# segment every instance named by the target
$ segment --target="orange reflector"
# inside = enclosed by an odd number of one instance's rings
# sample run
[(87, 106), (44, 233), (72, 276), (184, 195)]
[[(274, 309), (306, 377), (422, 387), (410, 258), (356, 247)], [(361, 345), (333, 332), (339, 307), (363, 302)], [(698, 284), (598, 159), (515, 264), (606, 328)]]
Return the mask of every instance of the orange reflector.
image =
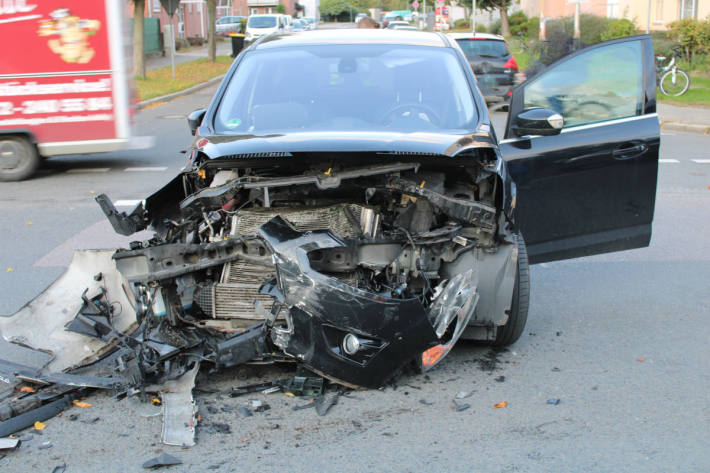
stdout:
[(22, 386), (20, 390), (20, 392), (25, 393), (35, 393), (36, 391), (33, 387), (27, 386)]
[(431, 367), (435, 364), (443, 357), (446, 352), (446, 348), (441, 344), (431, 348), (427, 350), (422, 353), (422, 367)]
[(73, 401), (73, 405), (74, 405), (81, 408), (87, 408), (92, 407), (92, 404), (86, 402), (75, 400)]
[(206, 171), (205, 169), (201, 169), (198, 171), (198, 175), (203, 179), (207, 178), (206, 177)]
[(503, 401), (499, 403), (493, 405), (494, 408), (505, 408), (507, 406), (507, 402), (505, 401)]

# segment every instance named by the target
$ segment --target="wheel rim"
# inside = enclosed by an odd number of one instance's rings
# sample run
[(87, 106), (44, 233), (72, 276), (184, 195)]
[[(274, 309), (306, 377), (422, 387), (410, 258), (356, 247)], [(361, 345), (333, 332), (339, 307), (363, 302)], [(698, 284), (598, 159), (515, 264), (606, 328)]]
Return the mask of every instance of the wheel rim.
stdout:
[(678, 71), (675, 75), (675, 82), (674, 80), (672, 72), (670, 72), (664, 75), (661, 82), (661, 88), (663, 93), (670, 96), (678, 96), (685, 92), (689, 84), (689, 79), (682, 71)]
[(11, 171), (22, 167), (27, 158), (25, 151), (20, 145), (12, 141), (0, 141), (0, 171)]

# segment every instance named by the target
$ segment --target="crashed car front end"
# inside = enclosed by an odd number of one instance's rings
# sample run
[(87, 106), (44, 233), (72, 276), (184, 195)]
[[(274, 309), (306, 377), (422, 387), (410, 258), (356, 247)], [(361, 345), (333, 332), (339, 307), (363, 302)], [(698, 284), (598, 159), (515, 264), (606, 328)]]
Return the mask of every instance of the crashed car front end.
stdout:
[(137, 322), (133, 358), (141, 360), (140, 373), (152, 382), (170, 377), (190, 366), (189, 359), (207, 360), (222, 368), (248, 362), (295, 360), (327, 378), (352, 387), (379, 387), (406, 364), (415, 361), (426, 370), (441, 360), (460, 337), (491, 341), (508, 317), (518, 252), (510, 219), (512, 186), (489, 134), (459, 138), (456, 155), (428, 153), (284, 153), (280, 155), (224, 155), (223, 150), (202, 140), (202, 147), (193, 149), (191, 167), (129, 214), (118, 213), (104, 195), (97, 199), (118, 233), (129, 234), (150, 226), (156, 232), (153, 238), (116, 252), (113, 257), (134, 296)]

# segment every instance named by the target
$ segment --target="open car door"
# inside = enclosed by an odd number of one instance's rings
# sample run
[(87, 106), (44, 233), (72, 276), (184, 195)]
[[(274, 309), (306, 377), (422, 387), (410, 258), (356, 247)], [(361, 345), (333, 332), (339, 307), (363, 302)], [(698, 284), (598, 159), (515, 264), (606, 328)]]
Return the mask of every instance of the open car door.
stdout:
[[(531, 263), (536, 263), (649, 246), (655, 201), (660, 133), (656, 107), (655, 68), (651, 36), (641, 35), (599, 43), (566, 56), (516, 88), (512, 95), (505, 139), (500, 142), (500, 148), (517, 188), (515, 220), (526, 242)], [(542, 116), (548, 119), (550, 130), (541, 129), (534, 119)], [(564, 126), (559, 120), (559, 114), (564, 118)]]

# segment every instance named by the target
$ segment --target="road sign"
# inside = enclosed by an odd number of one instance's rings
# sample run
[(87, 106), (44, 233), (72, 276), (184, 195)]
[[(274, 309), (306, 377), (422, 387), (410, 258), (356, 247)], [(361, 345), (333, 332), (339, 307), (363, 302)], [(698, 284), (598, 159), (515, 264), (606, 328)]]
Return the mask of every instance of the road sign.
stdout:
[(415, 10), (418, 9), (419, 5), (419, 2), (415, 0), (412, 4), (412, 6)]

